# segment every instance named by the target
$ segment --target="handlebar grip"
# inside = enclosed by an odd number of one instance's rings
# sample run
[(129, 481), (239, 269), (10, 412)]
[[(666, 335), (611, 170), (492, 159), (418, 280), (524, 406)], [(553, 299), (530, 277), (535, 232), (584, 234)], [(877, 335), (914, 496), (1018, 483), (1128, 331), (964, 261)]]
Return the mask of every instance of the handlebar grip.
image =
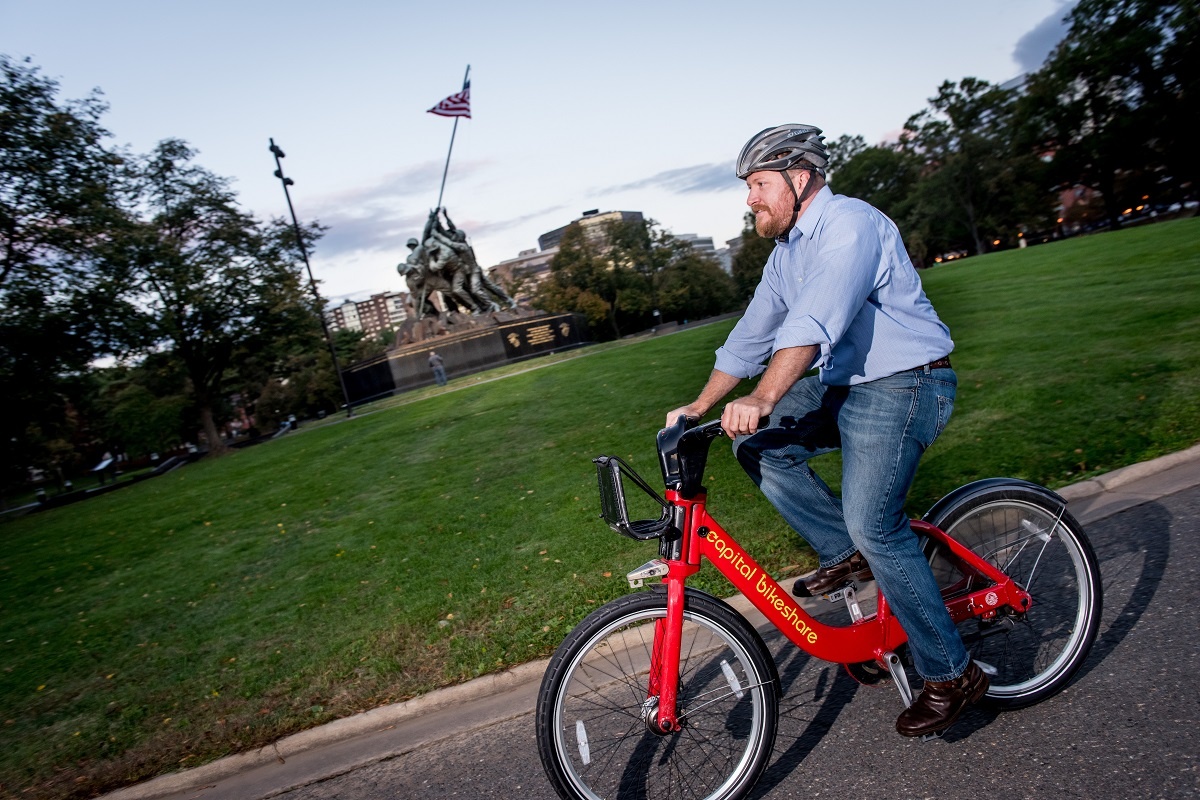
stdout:
[(683, 439), (708, 441), (722, 436), (725, 433), (721, 427), (721, 419), (716, 419), (698, 426), (690, 429), (683, 435)]
[[(698, 426), (688, 431), (686, 435), (693, 437), (707, 439), (714, 439), (727, 434), (721, 427), (721, 419), (716, 419)], [(760, 418), (758, 426), (760, 429), (769, 424), (770, 416), (765, 416)]]

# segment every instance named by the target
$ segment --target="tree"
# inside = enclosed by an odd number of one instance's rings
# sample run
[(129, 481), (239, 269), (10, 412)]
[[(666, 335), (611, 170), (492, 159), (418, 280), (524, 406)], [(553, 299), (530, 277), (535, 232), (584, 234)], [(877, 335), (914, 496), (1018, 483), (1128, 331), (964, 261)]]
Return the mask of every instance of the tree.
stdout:
[[(549, 311), (567, 311), (585, 314), (595, 338), (619, 338), (623, 332), (645, 329), (666, 318), (694, 318), (729, 309), (734, 297), (729, 279), (716, 265), (651, 221), (626, 221), (607, 223), (599, 235), (591, 235), (579, 224), (568, 226), (551, 265), (551, 276), (540, 285), (534, 303)], [(682, 286), (684, 280), (696, 282), (694, 286)]]
[(1141, 204), (1142, 198), (1182, 192), (1197, 181), (1196, 126), (1200, 121), (1200, 55), (1200, 8), (1195, 0), (1164, 2), (1160, 0), (1082, 0), (1070, 11), (1068, 33), (1040, 70), (1030, 76), (1022, 109), (1032, 142), (1052, 159), (1052, 172), (1063, 186), (1082, 185), (1101, 192), (1110, 226), (1119, 227), (1124, 209)]
[(4, 397), (6, 413), (0, 416), (0, 467), (4, 487), (23, 480), (28, 468), (58, 469), (79, 431), (79, 419), (74, 409), (88, 364), (106, 349), (96, 323), (96, 312), (112, 299), (95, 291), (89, 276), (96, 259), (105, 252), (114, 222), (121, 216), (118, 201), (120, 155), (106, 146), (107, 132), (99, 124), (106, 107), (96, 92), (82, 100), (60, 101), (57, 83), (43, 76), (28, 60), (18, 63), (0, 54), (0, 396)]
[(682, 248), (674, 254), (657, 278), (656, 284), (657, 308), (661, 310), (663, 320), (679, 320), (700, 319), (726, 312), (738, 307), (739, 299), (735, 281), (723, 271), (715, 260), (692, 250), (686, 243), (676, 242), (674, 246)]
[(177, 365), (161, 354), (154, 354), (134, 367), (120, 366), (105, 370), (98, 370), (96, 376), (101, 383), (95, 394), (99, 423), (99, 430), (105, 451), (124, 453), (133, 459), (170, 450), (182, 444), (188, 430), (185, 419), (189, 403), (186, 394), (186, 379)]
[(61, 102), (56, 98), (58, 83), (43, 76), (28, 60), (17, 64), (0, 53), (0, 289), (14, 285), (57, 286), (82, 264), (87, 264), (98, 240), (103, 240), (119, 212), (116, 201), (117, 170), (122, 158), (103, 144), (110, 134), (98, 122), (107, 108), (96, 91), (86, 99)]
[(1014, 111), (1017, 92), (973, 78), (965, 78), (956, 84), (946, 80), (931, 100), (929, 108), (910, 117), (901, 138), (901, 147), (923, 164), (904, 223), (910, 237), (909, 250), (955, 249), (964, 246), (979, 254), (990, 251), (994, 236), (1014, 236), (1028, 217), (1046, 203), (1046, 192), (1039, 179), (1040, 165), (1035, 153), (1019, 149)]
[[(253, 382), (242, 378), (240, 385), (259, 383), (285, 353), (298, 342), (310, 342), (317, 327), (315, 304), (304, 290), (295, 232), (281, 220), (263, 224), (239, 210), (227, 182), (193, 163), (195, 152), (180, 140), (166, 140), (134, 167), (133, 210), (118, 254), (106, 268), (106, 283), (120, 294), (122, 333), (131, 353), (169, 352), (182, 366), (188, 378), (188, 388), (211, 452), (225, 449), (217, 425), (217, 414), (236, 365), (258, 365)], [(321, 232), (315, 225), (304, 233), (312, 242)]]
[(894, 219), (900, 219), (920, 174), (921, 164), (912, 152), (896, 147), (879, 147), (863, 148), (841, 166), (835, 175), (831, 175), (830, 185), (835, 192), (864, 200)]
[(826, 166), (826, 177), (831, 183), (834, 175), (838, 172), (847, 164), (868, 148), (865, 139), (860, 135), (851, 136), (845, 133), (835, 141), (828, 144), (828, 162)]
[[(615, 297), (614, 283), (596, 247), (589, 241), (581, 225), (571, 224), (565, 231), (556, 254), (550, 263), (551, 275), (539, 285), (533, 303), (538, 307), (550, 311), (579, 313), (585, 316), (594, 335), (600, 338), (615, 338), (620, 335), (609, 296)], [(600, 333), (605, 322), (611, 325), (612, 337)]]
[(774, 247), (774, 241), (758, 235), (755, 229), (755, 215), (748, 211), (744, 216), (744, 226), (741, 235), (741, 245), (732, 261), (731, 269), (737, 292), (743, 302), (748, 301), (761, 279), (763, 269)]

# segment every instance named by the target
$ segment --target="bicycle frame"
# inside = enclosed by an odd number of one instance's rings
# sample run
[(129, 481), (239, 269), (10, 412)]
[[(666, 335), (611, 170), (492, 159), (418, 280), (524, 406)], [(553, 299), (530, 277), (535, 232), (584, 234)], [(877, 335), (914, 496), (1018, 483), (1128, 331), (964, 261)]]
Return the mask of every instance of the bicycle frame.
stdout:
[[(647, 702), (657, 701), (655, 725), (664, 733), (679, 729), (676, 695), (684, 612), (684, 589), (686, 580), (700, 570), (703, 558), (708, 560), (788, 639), (813, 656), (829, 662), (848, 664), (874, 661), (887, 669), (886, 656), (906, 641), (906, 635), (880, 592), (876, 613), (846, 626), (832, 626), (817, 621), (791, 596), (708, 513), (703, 492), (686, 499), (677, 490), (666, 491), (666, 502), (682, 512), (682, 537), (678, 559), (664, 558), (668, 573), (663, 577), (668, 599), (666, 618), (656, 623)], [(1032, 597), (1001, 571), (933, 525), (915, 519), (910, 523), (916, 532), (933, 540), (969, 575), (980, 577), (983, 588), (955, 593), (944, 599), (952, 619), (957, 623), (971, 617), (990, 619), (1006, 606), (1024, 613), (1032, 604)]]

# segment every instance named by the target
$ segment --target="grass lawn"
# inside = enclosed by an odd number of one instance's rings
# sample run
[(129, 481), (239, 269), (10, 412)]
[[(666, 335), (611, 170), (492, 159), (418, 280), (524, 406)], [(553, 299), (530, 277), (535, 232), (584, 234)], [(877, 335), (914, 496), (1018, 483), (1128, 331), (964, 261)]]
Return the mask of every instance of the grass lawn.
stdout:
[[(623, 574), (654, 555), (654, 548), (613, 535), (598, 519), (592, 456), (620, 454), (656, 481), (653, 435), (666, 411), (691, 399), (709, 373), (713, 352), (733, 323), (726, 322), (669, 336), (586, 349), (542, 369), (509, 369), (502, 380), (463, 379), (442, 390), (387, 401), (352, 419), (334, 418), (267, 444), (198, 464), (108, 495), (4, 524), (0, 574), (0, 796), (81, 797), (267, 742), (325, 721), (547, 655), (584, 613), (627, 591)], [(1200, 437), (1200, 220), (1185, 220), (974, 258), (924, 272), (926, 290), (953, 331), (960, 390), (954, 420), (923, 463), (910, 505), (918, 514), (951, 487), (982, 476), (1009, 475), (1056, 486), (1189, 446)], [(761, 498), (725, 448), (716, 446), (706, 479), (715, 512), (775, 574), (806, 569), (811, 557)], [(707, 568), (697, 584), (721, 594), (728, 591)], [(821, 469), (836, 487), (838, 463), (833, 455)]]

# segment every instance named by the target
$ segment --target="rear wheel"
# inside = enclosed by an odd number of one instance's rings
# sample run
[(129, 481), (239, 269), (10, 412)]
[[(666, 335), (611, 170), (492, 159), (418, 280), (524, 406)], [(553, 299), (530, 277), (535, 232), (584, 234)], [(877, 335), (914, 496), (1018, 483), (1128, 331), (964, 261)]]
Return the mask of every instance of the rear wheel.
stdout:
[(686, 594), (677, 707), (682, 729), (662, 736), (645, 719), (654, 714), (656, 698), (648, 696), (648, 679), (656, 622), (666, 618), (666, 594), (658, 590), (621, 597), (590, 614), (564, 641), (550, 662), (539, 693), (536, 718), (539, 753), (548, 776), (561, 798), (664, 798), (730, 800), (746, 796), (767, 765), (775, 739), (780, 689), (774, 663), (759, 634), (739, 615), (716, 598), (690, 590)]
[[(1097, 635), (1102, 605), (1100, 573), (1097, 558), (1079, 523), (1050, 497), (1018, 485), (999, 485), (949, 505), (928, 520), (1014, 579), (1032, 598), (1032, 606), (1023, 614), (1009, 608), (992, 620), (968, 619), (958, 626), (971, 657), (992, 674), (987, 699), (993, 705), (1015, 709), (1035, 703), (1062, 689), (1082, 665)], [(982, 589), (981, 579), (965, 572), (930, 541), (927, 551), (933, 571), (945, 595)]]

